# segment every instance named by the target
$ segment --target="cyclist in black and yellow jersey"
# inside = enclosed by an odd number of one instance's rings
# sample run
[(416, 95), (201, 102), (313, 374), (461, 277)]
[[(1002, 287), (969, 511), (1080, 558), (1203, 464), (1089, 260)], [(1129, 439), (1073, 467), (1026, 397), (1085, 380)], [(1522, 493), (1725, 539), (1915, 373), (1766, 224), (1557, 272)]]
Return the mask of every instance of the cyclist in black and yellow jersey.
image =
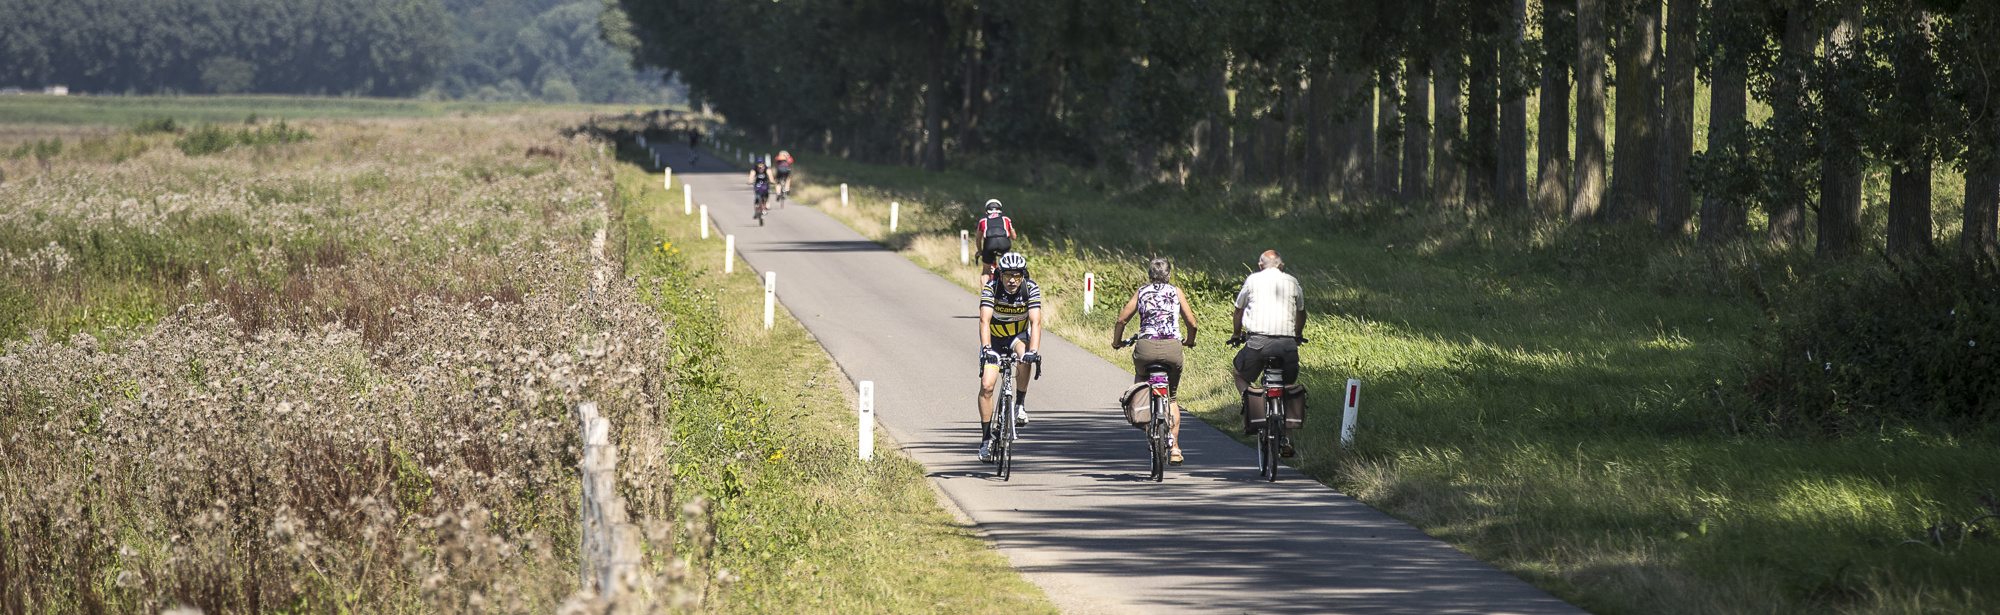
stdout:
[[(992, 423), (993, 401), (998, 378), (1001, 353), (1019, 353), (1020, 362), (1032, 365), (1040, 362), (1038, 351), (1042, 333), (1041, 316), (1041, 292), (1037, 284), (1028, 277), (1026, 260), (1020, 253), (1008, 252), (997, 258), (995, 276), (983, 286), (980, 299), (981, 385), (977, 403), (981, 423), (982, 443), (978, 453), (980, 461), (992, 462), (991, 442), (995, 435)], [(1020, 369), (1016, 376), (1016, 426), (1029, 424), (1024, 405), (1032, 369)]]

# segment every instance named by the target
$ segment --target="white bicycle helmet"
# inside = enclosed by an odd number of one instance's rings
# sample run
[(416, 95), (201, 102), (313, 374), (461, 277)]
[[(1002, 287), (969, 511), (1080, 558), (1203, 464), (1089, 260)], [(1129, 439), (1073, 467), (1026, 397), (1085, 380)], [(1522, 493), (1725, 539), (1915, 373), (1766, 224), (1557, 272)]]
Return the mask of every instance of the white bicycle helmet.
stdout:
[(990, 212), (995, 211), (999, 211), (1002, 207), (1001, 202), (997, 199), (989, 199), (985, 204), (985, 210)]
[(997, 259), (995, 266), (996, 271), (1021, 271), (1025, 272), (1027, 268), (1027, 263), (1024, 256), (1017, 252), (1006, 252)]

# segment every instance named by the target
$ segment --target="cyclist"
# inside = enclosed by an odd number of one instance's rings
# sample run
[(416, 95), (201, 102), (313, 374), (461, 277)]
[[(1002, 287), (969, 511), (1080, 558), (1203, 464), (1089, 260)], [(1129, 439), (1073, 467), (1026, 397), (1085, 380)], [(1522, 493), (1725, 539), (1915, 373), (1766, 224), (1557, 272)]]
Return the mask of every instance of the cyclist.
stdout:
[(702, 136), (699, 128), (693, 127), (688, 128), (688, 145), (691, 152), (690, 164), (696, 164), (699, 157), (699, 144)]
[(981, 285), (987, 285), (993, 273), (996, 258), (1012, 249), (1012, 242), (1016, 235), (1011, 220), (1001, 213), (1002, 203), (996, 199), (989, 199), (985, 204), (986, 215), (977, 222), (975, 231), (980, 238)]
[(749, 182), (755, 190), (755, 211), (753, 215), (753, 219), (761, 216), (769, 196), (770, 184), (770, 174), (765, 164), (761, 159), (754, 163), (750, 173)]
[(788, 151), (781, 150), (776, 156), (775, 163), (776, 180), (779, 186), (778, 191), (780, 195), (789, 196), (789, 183), (792, 171), (793, 158)]
[[(1177, 444), (1179, 427), (1179, 408), (1175, 399), (1184, 364), (1184, 347), (1193, 347), (1198, 326), (1190, 305), (1184, 299), (1184, 292), (1170, 284), (1172, 265), (1166, 258), (1154, 258), (1148, 265), (1149, 284), (1139, 288), (1118, 316), (1114, 326), (1112, 347), (1117, 350), (1125, 346), (1124, 332), (1127, 322), (1136, 314), (1140, 320), (1139, 339), (1133, 343), (1134, 383), (1144, 382), (1148, 378), (1147, 365), (1159, 362), (1167, 367), (1171, 423), (1169, 464), (1179, 466), (1185, 460)], [(1184, 336), (1181, 330), (1183, 318), (1187, 328)]]
[[(1267, 357), (1279, 357), (1283, 363), (1283, 376), (1286, 382), (1296, 384), (1299, 370), (1298, 348), (1306, 319), (1302, 289), (1295, 277), (1285, 273), (1282, 257), (1276, 250), (1266, 250), (1258, 259), (1259, 271), (1248, 276), (1235, 300), (1234, 329), (1230, 344), (1242, 343), (1242, 348), (1233, 360), (1232, 373), (1237, 389), (1246, 396), (1250, 395), (1249, 384), (1257, 377)], [(1245, 433), (1255, 433), (1257, 423), (1262, 423), (1263, 415), (1251, 416), (1252, 404), (1245, 400)], [(1288, 438), (1279, 444), (1282, 457), (1293, 457), (1294, 451)], [(1299, 418), (1287, 416), (1288, 427)]]
[[(992, 462), (991, 441), (996, 436), (992, 423), (993, 401), (999, 373), (998, 365), (1002, 352), (1017, 353), (1026, 367), (1040, 363), (1038, 351), (1042, 333), (1041, 292), (1038, 285), (1028, 277), (1026, 260), (1020, 253), (1006, 252), (996, 260), (997, 275), (982, 288), (980, 300), (981, 382), (978, 404), (982, 442), (977, 454), (981, 462)], [(1031, 377), (1031, 369), (1020, 369), (1016, 375), (1016, 426), (1023, 426), (1029, 423), (1024, 404)]]

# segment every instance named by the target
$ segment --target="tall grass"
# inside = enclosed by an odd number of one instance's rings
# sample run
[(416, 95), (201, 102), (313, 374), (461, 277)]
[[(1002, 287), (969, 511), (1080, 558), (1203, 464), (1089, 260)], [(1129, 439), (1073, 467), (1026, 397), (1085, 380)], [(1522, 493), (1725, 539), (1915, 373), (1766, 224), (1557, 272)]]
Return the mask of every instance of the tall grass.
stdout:
[[(968, 288), (977, 272), (958, 263), (956, 231), (969, 227), (985, 198), (1001, 198), (1021, 230), (1032, 271), (1045, 290), (1052, 330), (1121, 365), (1125, 357), (1109, 349), (1111, 320), (1153, 255), (1171, 257), (1205, 327), (1183, 386), (1183, 406), (1228, 433), (1241, 433), (1236, 398), (1227, 381), (1229, 301), (1261, 250), (1279, 248), (1307, 291), (1303, 381), (1315, 393), (1297, 467), (1592, 611), (1616, 613), (1986, 612), (1999, 607), (2000, 545), (1989, 519), (1967, 531), (1965, 521), (1993, 510), (1987, 490), (2000, 488), (2000, 443), (1891, 425), (1838, 441), (1766, 435), (1745, 428), (1736, 380), (1751, 351), (1749, 340), (1768, 324), (1768, 298), (1803, 288), (1806, 254), (1746, 244), (1709, 252), (1660, 238), (1645, 226), (1595, 226), (1292, 198), (1273, 192), (1144, 191), (1119, 196), (1080, 188), (1040, 190), (966, 175), (854, 164), (831, 157), (801, 156), (799, 198)], [(1349, 377), (1362, 380), (1358, 440), (1352, 452), (1337, 447), (1337, 392)], [(1098, 275), (1097, 305), (1085, 315), (1080, 284), (1086, 271)], [(899, 232), (886, 232), (891, 200), (901, 202)], [(839, 206), (840, 182), (849, 183), (853, 206)]]
[[(605, 224), (607, 183), (594, 171), (596, 146), (557, 134), (569, 117), (527, 121), (433, 120), (311, 125), (320, 140), (238, 148), (194, 159), (160, 142), (126, 161), (59, 158), (32, 177), (0, 184), (0, 321), (8, 325), (0, 372), (0, 612), (156, 611), (185, 603), (213, 612), (324, 611), (425, 612), (558, 610), (576, 589), (576, 429), (571, 407), (585, 399), (599, 401), (621, 429), (627, 482), (648, 487), (627, 496), (632, 508), (664, 541), (653, 562), (661, 583), (685, 578), (673, 561), (670, 498), (654, 496), (668, 481), (663, 417), (664, 323), (624, 282), (589, 291), (583, 239)], [(679, 535), (697, 541), (706, 530), (696, 522)], [(554, 154), (528, 158), (530, 145)]]

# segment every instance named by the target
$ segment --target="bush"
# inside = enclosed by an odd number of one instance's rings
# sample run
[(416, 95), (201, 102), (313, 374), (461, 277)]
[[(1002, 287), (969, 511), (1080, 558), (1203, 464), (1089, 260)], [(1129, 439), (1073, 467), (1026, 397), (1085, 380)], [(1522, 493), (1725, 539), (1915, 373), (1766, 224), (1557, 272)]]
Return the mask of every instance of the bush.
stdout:
[(219, 152), (238, 144), (256, 146), (305, 142), (313, 139), (313, 135), (304, 129), (290, 127), (285, 121), (281, 120), (274, 125), (260, 128), (246, 128), (234, 133), (212, 124), (205, 124), (177, 140), (176, 145), (188, 156), (199, 156)]
[(1937, 259), (1890, 261), (1885, 267), (1851, 269), (1812, 280), (1778, 310), (1777, 324), (1758, 344), (1761, 356), (1752, 363), (1747, 392), (1766, 412), (1761, 421), (1776, 427), (1806, 429), (1840, 435), (1893, 425), (1932, 427), (1969, 433), (2000, 425), (2000, 330), (2000, 271), (1991, 260)]
[(159, 133), (177, 133), (181, 127), (172, 117), (144, 118), (131, 129), (135, 135), (145, 135)]

